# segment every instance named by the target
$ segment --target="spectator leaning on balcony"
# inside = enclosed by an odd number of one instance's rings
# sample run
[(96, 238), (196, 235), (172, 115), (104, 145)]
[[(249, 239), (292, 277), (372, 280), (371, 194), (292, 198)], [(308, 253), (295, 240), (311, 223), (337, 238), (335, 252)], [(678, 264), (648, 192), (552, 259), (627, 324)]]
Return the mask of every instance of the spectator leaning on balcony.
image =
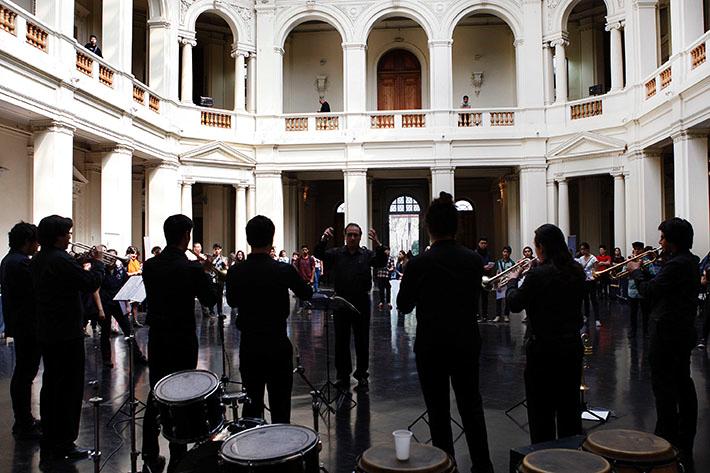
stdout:
[(85, 44), (85, 48), (89, 50), (93, 53), (100, 57), (103, 57), (102, 52), (98, 44), (97, 38), (93, 33), (90, 37), (89, 42)]
[(320, 113), (330, 113), (331, 111), (330, 106), (326, 99), (324, 97), (320, 97), (319, 102), (321, 105), (319, 112)]
[(471, 108), (471, 106), (469, 102), (469, 97), (468, 95), (464, 95), (462, 99), (462, 104), (461, 102), (460, 108), (463, 109)]

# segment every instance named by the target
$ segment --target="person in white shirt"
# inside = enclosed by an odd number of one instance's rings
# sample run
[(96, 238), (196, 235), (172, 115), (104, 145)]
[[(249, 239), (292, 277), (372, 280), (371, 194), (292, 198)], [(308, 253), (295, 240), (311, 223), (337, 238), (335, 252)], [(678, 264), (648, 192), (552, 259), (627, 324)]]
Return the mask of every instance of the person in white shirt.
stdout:
[(590, 252), (590, 246), (587, 242), (582, 242), (579, 247), (581, 256), (575, 260), (582, 266), (585, 273), (585, 293), (583, 298), (584, 306), (585, 321), (589, 320), (590, 310), (590, 303), (594, 314), (595, 325), (598, 329), (602, 326), (599, 314), (599, 306), (598, 306), (596, 281), (593, 276), (593, 274), (597, 267), (597, 259)]

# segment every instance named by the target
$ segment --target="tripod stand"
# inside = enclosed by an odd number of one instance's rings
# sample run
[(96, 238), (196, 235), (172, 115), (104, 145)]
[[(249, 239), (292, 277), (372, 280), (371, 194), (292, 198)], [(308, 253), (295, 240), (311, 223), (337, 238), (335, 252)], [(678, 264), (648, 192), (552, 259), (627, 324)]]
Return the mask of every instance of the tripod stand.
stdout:
[(305, 369), (300, 362), (300, 357), (298, 354), (298, 349), (296, 348), (297, 353), (296, 358), (296, 367), (293, 371), (294, 374), (298, 374), (310, 389), (310, 394), (312, 398), (312, 407), (314, 431), (319, 432), (319, 423), (318, 419), (321, 414), (321, 406), (325, 406), (325, 410), (328, 414), (335, 413), (335, 411), (321, 391), (317, 389), (305, 375)]

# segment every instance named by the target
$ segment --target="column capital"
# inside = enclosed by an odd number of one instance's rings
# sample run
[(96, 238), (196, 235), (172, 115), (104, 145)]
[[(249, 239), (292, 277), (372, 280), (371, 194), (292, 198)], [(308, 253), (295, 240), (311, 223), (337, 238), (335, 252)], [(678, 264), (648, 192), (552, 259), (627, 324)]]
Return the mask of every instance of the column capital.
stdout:
[(518, 38), (513, 41), (513, 46), (516, 48), (523, 45), (524, 43), (524, 38)]
[(249, 51), (243, 49), (239, 47), (233, 47), (232, 51), (231, 49), (230, 55), (232, 58), (236, 58), (237, 56), (241, 56), (245, 58), (246, 58), (250, 55)]
[(106, 153), (110, 153), (123, 154), (132, 156), (134, 152), (134, 148), (129, 145), (120, 143), (118, 144), (110, 144), (98, 147), (95, 151)]
[(553, 178), (555, 182), (556, 182), (559, 184), (565, 184), (566, 186), (567, 181), (566, 176), (562, 174), (555, 174), (554, 178)]
[(700, 128), (695, 128), (691, 129), (681, 130), (675, 132), (670, 135), (674, 143), (679, 142), (697, 139), (707, 139), (710, 133), (710, 129)]
[(547, 169), (547, 164), (543, 163), (541, 163), (535, 164), (532, 163), (528, 164), (523, 164), (519, 166), (518, 165), (518, 170), (520, 173), (525, 172), (533, 172), (531, 171), (540, 172), (545, 172)]
[(282, 56), (286, 53), (285, 52), (284, 48), (276, 46), (275, 45), (273, 49), (275, 53), (281, 56)]
[(368, 169), (366, 168), (347, 168), (342, 170), (345, 176), (367, 176)]
[(155, 19), (151, 19), (147, 20), (147, 24), (149, 28), (162, 28), (166, 29), (170, 28), (171, 24), (170, 21), (164, 18), (157, 18)]
[(569, 41), (565, 38), (556, 38), (558, 39), (551, 40), (550, 43), (551, 46), (556, 48), (557, 46), (565, 47), (569, 45)]
[(624, 22), (620, 20), (616, 20), (618, 21), (613, 21), (606, 24), (605, 29), (605, 31), (610, 31), (615, 30), (620, 31), (624, 26)]
[(249, 186), (247, 182), (245, 181), (241, 181), (231, 185), (239, 192), (246, 192), (246, 190)]
[(609, 174), (615, 179), (613, 180), (623, 180), (625, 175), (624, 170), (622, 167), (616, 167), (611, 170)]
[(633, 6), (640, 9), (641, 8), (656, 8), (659, 0), (633, 0)]
[(436, 40), (432, 40), (428, 41), (428, 46), (431, 47), (446, 47), (450, 48), (453, 44), (453, 40), (451, 39), (440, 39)]
[(159, 169), (177, 170), (179, 168), (179, 164), (176, 159), (175, 161), (171, 160), (164, 160), (159, 162), (148, 164), (145, 165), (146, 170)]
[(62, 133), (73, 137), (76, 128), (67, 122), (59, 120), (39, 120), (30, 122), (32, 132), (40, 132), (47, 131), (55, 133)]
[(184, 186), (188, 186), (187, 187), (194, 185), (196, 182), (196, 180), (191, 176), (185, 176), (181, 179), (180, 183)]
[(183, 45), (189, 45), (193, 47), (195, 47), (197, 44), (196, 38), (194, 36), (190, 37), (183, 36), (179, 36), (178, 39), (179, 43)]
[(281, 170), (275, 169), (255, 169), (254, 173), (256, 177), (264, 177), (281, 178), (282, 173)]
[(341, 45), (343, 50), (367, 50), (367, 44), (365, 43), (349, 42), (342, 42)]
[(432, 166), (430, 169), (432, 173), (451, 173), (455, 172), (455, 166)]

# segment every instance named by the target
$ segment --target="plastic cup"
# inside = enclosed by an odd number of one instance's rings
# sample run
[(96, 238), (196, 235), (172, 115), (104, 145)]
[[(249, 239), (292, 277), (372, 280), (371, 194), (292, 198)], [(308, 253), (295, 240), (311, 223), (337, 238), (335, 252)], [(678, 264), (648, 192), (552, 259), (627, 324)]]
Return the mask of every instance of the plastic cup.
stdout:
[(410, 448), (412, 435), (413, 435), (411, 431), (407, 430), (397, 430), (393, 432), (395, 447), (396, 459), (400, 461), (405, 461), (409, 459), (410, 453)]

